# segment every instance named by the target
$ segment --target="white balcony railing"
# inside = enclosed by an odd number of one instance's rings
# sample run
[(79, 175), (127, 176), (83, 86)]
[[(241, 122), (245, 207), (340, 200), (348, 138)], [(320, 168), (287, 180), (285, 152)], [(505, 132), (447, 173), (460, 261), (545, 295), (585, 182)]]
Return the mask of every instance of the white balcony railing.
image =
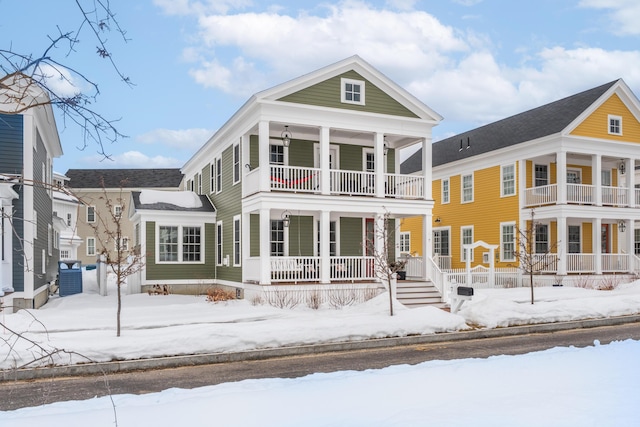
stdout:
[(375, 173), (370, 172), (335, 170), (331, 170), (330, 175), (330, 193), (335, 194), (362, 195), (372, 196), (376, 194), (375, 183)]
[(408, 198), (414, 198), (418, 199), (424, 197), (424, 177), (420, 176), (411, 175), (389, 174), (385, 174), (385, 196)]
[(627, 189), (622, 187), (617, 187), (604, 186), (602, 189), (602, 205), (623, 206), (627, 206)]
[(295, 167), (280, 165), (271, 165), (270, 172), (271, 188), (277, 190), (282, 190), (296, 192), (313, 192), (320, 190), (321, 174), (321, 170), (316, 168)]
[(588, 204), (593, 204), (595, 200), (594, 193), (594, 186), (590, 185), (583, 184), (567, 183), (567, 202), (571, 203)]
[(551, 184), (549, 185), (541, 186), (530, 188), (525, 189), (525, 202), (526, 206), (532, 206), (550, 204), (556, 203), (557, 199), (557, 184)]
[(625, 272), (629, 271), (629, 254), (602, 254), (602, 271), (607, 272)]

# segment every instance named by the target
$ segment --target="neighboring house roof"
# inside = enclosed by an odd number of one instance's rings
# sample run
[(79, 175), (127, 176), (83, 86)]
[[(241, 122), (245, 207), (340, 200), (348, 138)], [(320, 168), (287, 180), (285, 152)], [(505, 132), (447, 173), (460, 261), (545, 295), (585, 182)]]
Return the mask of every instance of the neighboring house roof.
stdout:
[(104, 188), (111, 188), (132, 188), (179, 188), (183, 176), (179, 168), (165, 168), (163, 169), (69, 169), (65, 174), (70, 180), (68, 186), (70, 188), (102, 188), (102, 179), (104, 179)]
[[(154, 203), (143, 204), (140, 200), (141, 191), (133, 191), (131, 194), (133, 203), (132, 204), (135, 211), (143, 210), (156, 211), (168, 211), (191, 212), (206, 212), (215, 213), (215, 208), (208, 197), (204, 195), (198, 195), (193, 192), (171, 192), (167, 191), (166, 201), (160, 201), (156, 194), (161, 192), (156, 190), (154, 197), (153, 196)], [(192, 195), (193, 199), (200, 201), (200, 206), (197, 207), (192, 204), (187, 204), (180, 202), (171, 203), (172, 200), (179, 198), (180, 193)]]
[[(437, 142), (432, 145), (432, 163), (433, 167), (485, 153), (562, 132), (566, 128), (615, 84), (621, 80), (616, 80), (588, 90), (498, 121), (457, 135)], [(422, 153), (420, 149), (401, 164), (401, 173), (408, 174), (422, 170)]]

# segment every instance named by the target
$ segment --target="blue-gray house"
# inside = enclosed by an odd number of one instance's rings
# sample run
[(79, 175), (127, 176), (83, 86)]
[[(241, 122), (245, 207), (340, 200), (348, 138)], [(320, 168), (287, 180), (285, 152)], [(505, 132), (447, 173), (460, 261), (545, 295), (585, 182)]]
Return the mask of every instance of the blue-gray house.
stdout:
[[(62, 155), (62, 149), (51, 105), (42, 105), (27, 109), (19, 114), (0, 114), (0, 204), (1, 208), (0, 239), (0, 289), (4, 295), (4, 306), (12, 305), (15, 310), (22, 308), (38, 308), (47, 301), (49, 285), (56, 277), (59, 254), (58, 237), (53, 220), (53, 159)], [(4, 102), (0, 111), (10, 111)]]

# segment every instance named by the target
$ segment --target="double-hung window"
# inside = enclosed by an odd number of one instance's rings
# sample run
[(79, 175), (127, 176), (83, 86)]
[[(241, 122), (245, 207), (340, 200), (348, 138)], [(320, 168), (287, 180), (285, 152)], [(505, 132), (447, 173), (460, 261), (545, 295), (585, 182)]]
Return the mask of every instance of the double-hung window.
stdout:
[(240, 180), (240, 144), (235, 144), (233, 147), (233, 183), (235, 184), (239, 182)]
[(548, 224), (536, 224), (535, 229), (535, 253), (540, 254), (544, 254), (548, 252), (549, 245), (548, 236)]
[(216, 193), (220, 193), (222, 190), (222, 160), (221, 158), (217, 158), (215, 162), (216, 164), (215, 173), (216, 171), (216, 184), (215, 189), (216, 187)]
[(509, 165), (505, 165), (501, 167), (501, 196), (511, 196), (516, 194), (515, 177), (515, 167), (514, 163)]
[(501, 246), (500, 258), (502, 262), (510, 262), (515, 261), (516, 240), (515, 231), (515, 223), (502, 223), (501, 226), (501, 235), (500, 248)]
[(399, 248), (401, 253), (406, 253), (406, 254), (410, 253), (410, 232), (401, 232), (400, 235), (400, 248)]
[(442, 202), (440, 203), (444, 204), (449, 203), (450, 199), (450, 182), (449, 178), (446, 178), (441, 180), (441, 198)]
[(216, 225), (216, 264), (220, 266), (223, 264), (223, 221), (218, 221)]
[(474, 198), (473, 191), (473, 174), (468, 174), (461, 177), (462, 193), (462, 203), (473, 202)]
[[(461, 228), (461, 246), (462, 258), (461, 256), (462, 261), (466, 261), (466, 250), (464, 249), (464, 245), (468, 245), (473, 244), (473, 226), (465, 226)], [(472, 248), (470, 251), (470, 261), (473, 261), (474, 257), (474, 252)]]
[(271, 238), (270, 242), (271, 248), (271, 256), (284, 256), (285, 254), (284, 226), (283, 220), (271, 220)]
[(89, 256), (95, 256), (96, 254), (96, 239), (93, 237), (88, 237), (86, 240), (86, 255)]
[(233, 258), (233, 266), (241, 266), (241, 225), (240, 216), (238, 215), (233, 217), (233, 243), (234, 247)]
[(203, 246), (202, 235), (202, 226), (158, 226), (158, 262), (174, 262), (197, 263), (202, 261), (202, 250)]
[(95, 216), (95, 207), (93, 206), (87, 206), (86, 215), (86, 219), (88, 223), (94, 223), (96, 219)]

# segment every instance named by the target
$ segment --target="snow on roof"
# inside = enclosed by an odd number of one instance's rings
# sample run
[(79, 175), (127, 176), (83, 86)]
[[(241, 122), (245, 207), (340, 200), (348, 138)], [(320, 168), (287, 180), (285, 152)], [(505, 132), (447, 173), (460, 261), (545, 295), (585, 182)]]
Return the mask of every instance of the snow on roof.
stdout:
[(144, 189), (140, 193), (140, 204), (147, 205), (158, 203), (166, 203), (171, 204), (185, 208), (198, 208), (202, 207), (202, 202), (199, 196), (195, 192), (187, 191), (165, 191)]

